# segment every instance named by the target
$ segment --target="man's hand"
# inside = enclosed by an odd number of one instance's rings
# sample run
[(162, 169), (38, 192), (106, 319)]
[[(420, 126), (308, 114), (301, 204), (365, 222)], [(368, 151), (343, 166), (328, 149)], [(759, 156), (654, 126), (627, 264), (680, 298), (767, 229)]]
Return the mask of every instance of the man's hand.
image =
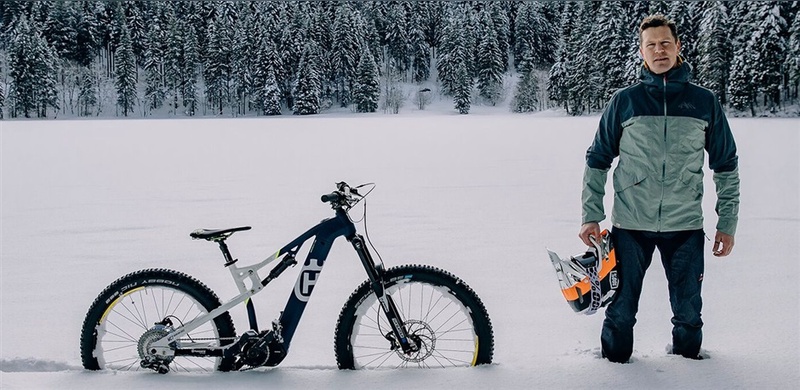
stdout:
[(582, 225), (579, 233), (579, 237), (583, 242), (586, 246), (593, 247), (593, 245), (588, 237), (593, 236), (597, 239), (599, 239), (601, 234), (599, 223), (595, 222), (587, 222)]
[(715, 237), (713, 248), (713, 255), (719, 257), (723, 257), (729, 255), (732, 251), (734, 244), (734, 236), (718, 231), (717, 230)]

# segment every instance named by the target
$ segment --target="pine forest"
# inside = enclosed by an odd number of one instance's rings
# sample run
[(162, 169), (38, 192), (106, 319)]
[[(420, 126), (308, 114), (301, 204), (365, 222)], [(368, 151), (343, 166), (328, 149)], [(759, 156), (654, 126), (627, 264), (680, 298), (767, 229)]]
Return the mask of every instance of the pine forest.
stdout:
[(253, 116), (318, 114), (334, 108), (359, 113), (377, 112), (398, 113), (405, 109), (424, 109), (434, 101), (445, 101), (457, 113), (466, 114), (475, 106), (494, 106), (521, 113), (555, 109), (570, 115), (588, 115), (601, 111), (615, 90), (638, 82), (641, 67), (638, 26), (644, 16), (661, 12), (677, 22), (684, 60), (692, 67), (692, 82), (712, 90), (731, 116), (800, 116), (800, 1), (280, 1), (2, 1), (0, 9), (0, 118)]

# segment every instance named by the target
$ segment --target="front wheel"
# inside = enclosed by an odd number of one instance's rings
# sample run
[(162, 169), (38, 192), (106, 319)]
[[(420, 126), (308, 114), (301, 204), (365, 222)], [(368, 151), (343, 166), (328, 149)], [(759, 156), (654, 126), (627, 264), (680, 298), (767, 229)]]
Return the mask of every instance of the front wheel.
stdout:
[[(149, 345), (167, 334), (171, 330), (220, 306), (219, 298), (201, 282), (183, 273), (162, 269), (148, 269), (129, 274), (113, 282), (93, 302), (83, 323), (80, 345), (83, 367), (92, 370), (144, 370), (143, 365), (162, 373), (169, 370), (188, 371), (209, 371), (218, 370), (227, 371), (232, 369), (232, 358), (181, 356), (160, 356), (151, 354)], [(236, 335), (230, 314), (225, 312), (191, 332), (176, 343), (204, 343), (209, 347), (219, 347), (231, 343)], [(151, 364), (142, 364), (145, 360)]]
[(492, 325), (483, 303), (468, 285), (450, 273), (430, 266), (406, 265), (388, 269), (383, 275), (385, 292), (392, 297), (409, 338), (420, 347), (412, 353), (404, 353), (394, 340), (392, 330), (368, 281), (364, 282), (350, 297), (340, 313), (335, 332), (335, 350), (338, 367), (342, 369), (420, 367), (427, 368), (472, 366), (491, 363), (494, 345)]

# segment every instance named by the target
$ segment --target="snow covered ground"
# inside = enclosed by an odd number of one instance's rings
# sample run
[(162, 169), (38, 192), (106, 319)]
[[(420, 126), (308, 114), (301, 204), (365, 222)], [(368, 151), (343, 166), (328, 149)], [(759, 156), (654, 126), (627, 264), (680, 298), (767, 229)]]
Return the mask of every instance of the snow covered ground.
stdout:
[[(544, 247), (566, 255), (579, 253), (580, 183), (586, 151), (599, 119), (482, 113), (475, 109), (471, 115), (346, 115), (238, 119), (2, 121), (2, 194), (0, 294), (0, 389), (51, 388), (253, 388), (783, 388), (800, 381), (800, 356), (797, 279), (800, 232), (800, 119), (730, 119), (739, 148), (742, 189), (740, 223), (733, 255), (722, 260), (708, 255), (704, 287), (705, 361), (693, 361), (665, 354), (671, 328), (665, 277), (656, 258), (646, 278), (631, 365), (612, 364), (598, 358), (602, 314), (587, 317), (573, 314), (561, 295)], [(81, 322), (91, 302), (106, 285), (127, 272), (150, 267), (176, 268), (201, 279), (225, 299), (236, 293), (214, 245), (187, 237), (193, 229), (252, 225), (252, 231), (238, 233), (227, 242), (241, 263), (261, 260), (331, 212), (318, 198), (341, 179), (352, 184), (377, 182), (368, 204), (369, 235), (387, 264), (428, 263), (448, 270), (463, 278), (482, 298), (493, 321), (496, 341), (494, 364), (470, 369), (339, 371), (334, 367), (333, 334), (336, 318), (349, 293), (366, 277), (347, 243), (337, 242), (295, 337), (288, 358), (277, 368), (232, 373), (180, 374), (86, 372), (81, 368), (78, 345)], [(262, 324), (276, 317), (283, 306), (297, 274), (291, 270), (254, 299)], [(706, 233), (713, 237), (715, 197), (711, 177), (706, 175)], [(246, 322), (242, 309), (232, 314), (240, 332)]]

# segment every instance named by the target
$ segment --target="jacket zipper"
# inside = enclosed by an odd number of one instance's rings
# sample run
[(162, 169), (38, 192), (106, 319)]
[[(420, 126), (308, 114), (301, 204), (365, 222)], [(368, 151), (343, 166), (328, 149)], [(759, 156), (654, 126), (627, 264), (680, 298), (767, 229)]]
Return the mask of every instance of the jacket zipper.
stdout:
[(658, 213), (657, 231), (660, 232), (662, 228), (662, 210), (663, 206), (664, 196), (665, 189), (664, 189), (666, 177), (666, 164), (668, 148), (667, 141), (667, 97), (666, 99), (667, 91), (667, 77), (665, 73), (663, 80), (664, 89), (663, 94), (664, 120), (664, 156), (662, 162), (662, 171), (661, 190), (661, 194)]

